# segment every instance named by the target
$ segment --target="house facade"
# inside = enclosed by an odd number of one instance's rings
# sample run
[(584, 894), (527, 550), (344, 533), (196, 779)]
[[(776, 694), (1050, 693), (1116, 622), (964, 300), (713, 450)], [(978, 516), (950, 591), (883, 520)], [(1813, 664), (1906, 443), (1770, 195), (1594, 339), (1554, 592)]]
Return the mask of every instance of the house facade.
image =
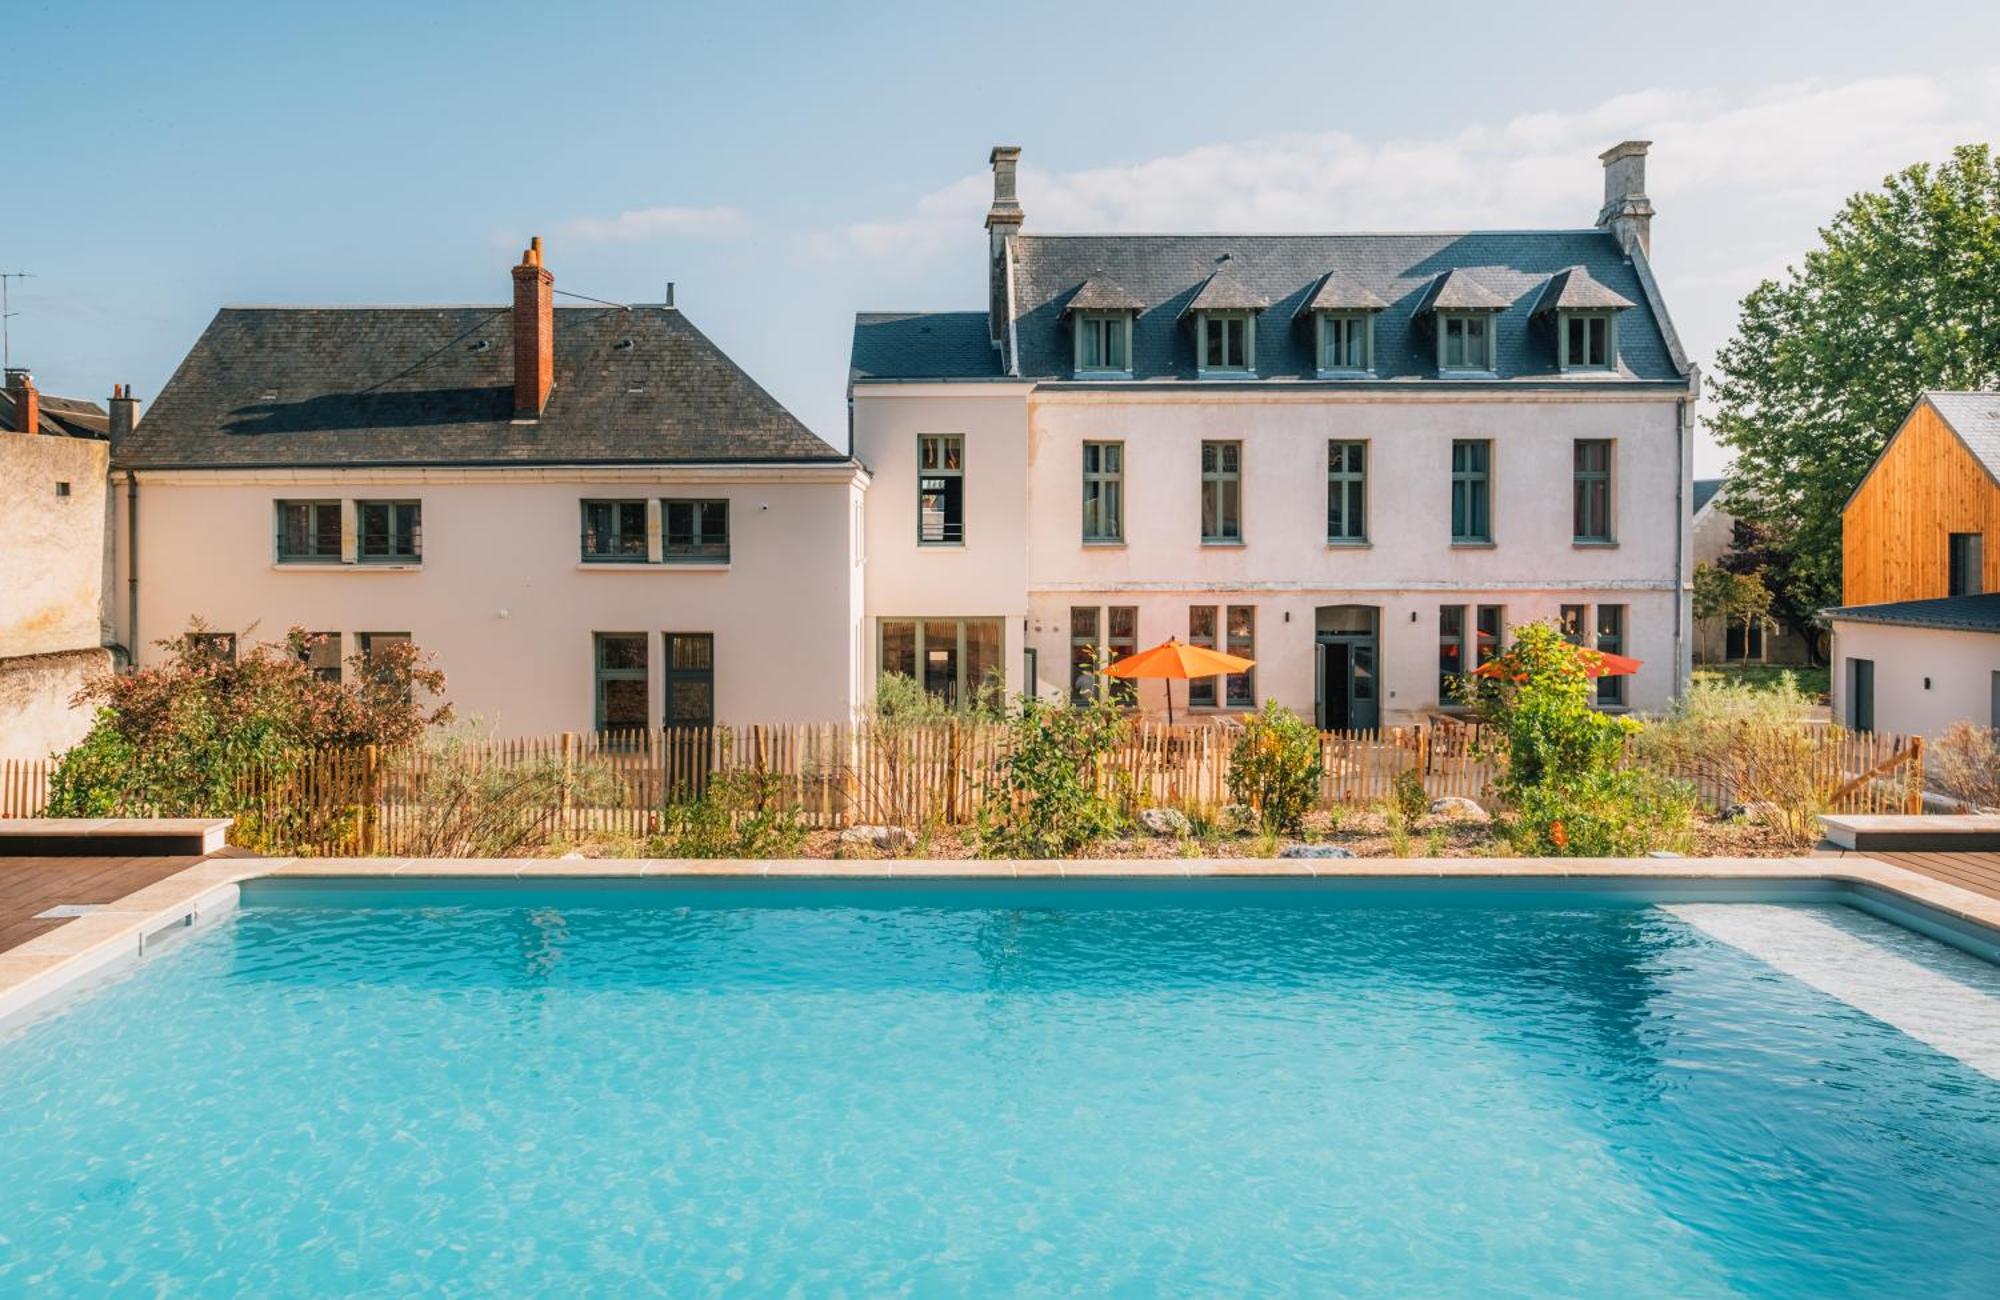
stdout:
[(1832, 630), (1833, 716), (1856, 729), (1934, 736), (1963, 721), (2000, 729), (2000, 392), (1932, 392), (1923, 394), (1848, 501), (1843, 512), (1843, 607), (1826, 611)]
[(514, 269), (512, 303), (475, 307), (223, 308), (117, 452), (121, 583), (131, 583), (120, 626), (144, 665), (198, 620), (214, 653), (236, 653), (296, 626), (324, 635), (313, 661), (327, 675), (351, 674), (373, 646), (408, 638), (436, 656), (457, 709), (504, 735), (723, 723), (837, 721), (849, 717), (861, 680), (851, 629), (860, 616), (857, 542), (866, 472), (778, 405), (671, 304), (560, 306), (537, 240)]
[[(862, 314), (856, 324), (850, 391), (854, 453), (869, 468), (863, 644), (867, 675), (906, 671), (947, 696), (991, 680), (1049, 697), (1099, 689), (1090, 666), (1172, 636), (1255, 658), (1254, 672), (1174, 688), (1196, 714), (1245, 712), (1272, 698), (1334, 729), (1405, 725), (1452, 702), (1445, 683), (1498, 651), (1519, 622), (1560, 618), (1579, 640), (1644, 660), (1639, 674), (1599, 684), (1606, 708), (1660, 709), (1687, 673), (1691, 419), (1698, 378), (1675, 336), (1646, 258), (1652, 209), (1644, 193), (1644, 144), (1629, 142), (1604, 154), (1606, 200), (1596, 225), (1579, 230), (1301, 236), (1028, 234), (1016, 189), (1017, 149), (994, 149), (987, 311)], [(1141, 710), (1164, 712), (1164, 686), (1138, 686)]]

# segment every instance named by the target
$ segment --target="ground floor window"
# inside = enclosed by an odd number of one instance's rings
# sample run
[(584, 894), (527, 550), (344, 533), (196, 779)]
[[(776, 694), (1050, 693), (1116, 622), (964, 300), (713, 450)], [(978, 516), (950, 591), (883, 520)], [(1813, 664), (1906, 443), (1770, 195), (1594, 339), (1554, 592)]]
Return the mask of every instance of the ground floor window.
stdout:
[[(1189, 607), (1189, 644), (1212, 650), (1217, 648), (1217, 606), (1202, 605)], [(1217, 678), (1191, 678), (1188, 683), (1188, 702), (1190, 708), (1214, 708), (1217, 700)]]
[[(1226, 653), (1245, 658), (1255, 658), (1255, 609), (1251, 606), (1228, 606), (1226, 616)], [(1254, 669), (1225, 677), (1225, 703), (1232, 708), (1256, 708)]]
[(1468, 671), (1464, 650), (1465, 636), (1465, 606), (1447, 605), (1439, 607), (1438, 699), (1440, 705), (1448, 706), (1457, 700), (1454, 683)]
[(1577, 645), (1586, 644), (1586, 635), (1589, 613), (1589, 606), (1565, 604), (1560, 607), (1560, 625), (1564, 638), (1571, 643)]
[(323, 681), (338, 684), (342, 679), (341, 634), (337, 632), (310, 633), (308, 641), (301, 651), (300, 658), (311, 670), (314, 676)]
[(879, 625), (879, 672), (904, 674), (920, 682), (926, 691), (952, 707), (966, 707), (984, 692), (1005, 692), (1001, 620), (994, 618), (964, 619), (882, 619)]
[(594, 639), (595, 691), (595, 729), (601, 733), (621, 733), (644, 732), (649, 726), (648, 639), (643, 633), (595, 633)]
[(664, 725), (668, 727), (705, 728), (715, 726), (714, 636), (710, 633), (664, 633)]
[[(1071, 698), (1074, 703), (1087, 703), (1096, 696), (1101, 673), (1110, 665), (1137, 652), (1137, 607), (1072, 607), (1070, 611), (1071, 631)], [(1124, 707), (1136, 707), (1138, 700), (1137, 680), (1118, 678), (1102, 678), (1110, 698)]]
[(1875, 727), (1874, 689), (1874, 660), (1851, 658), (1847, 660), (1847, 724), (1852, 731), (1871, 732)]
[(1725, 635), (1725, 659), (1730, 660), (1762, 661), (1765, 656), (1765, 628), (1760, 620), (1752, 620), (1747, 627), (1739, 623), (1732, 623), (1727, 627)]
[[(1597, 607), (1596, 632), (1596, 648), (1604, 653), (1624, 655), (1626, 643), (1626, 607), (1622, 605), (1601, 605)], [(1626, 676), (1598, 676), (1596, 683), (1596, 698), (1599, 706), (1622, 707), (1626, 702)]]

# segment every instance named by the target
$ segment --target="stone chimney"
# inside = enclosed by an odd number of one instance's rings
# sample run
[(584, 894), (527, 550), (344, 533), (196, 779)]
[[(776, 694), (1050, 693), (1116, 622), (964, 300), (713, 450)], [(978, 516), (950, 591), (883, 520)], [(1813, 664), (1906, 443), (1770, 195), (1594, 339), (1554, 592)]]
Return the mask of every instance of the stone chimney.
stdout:
[(1008, 297), (1005, 250), (1006, 240), (1021, 229), (1025, 219), (1016, 194), (1017, 170), (1021, 149), (1014, 146), (994, 146), (989, 155), (994, 187), (993, 201), (984, 222), (989, 233), (990, 335), (996, 346), (1006, 347), (1012, 305)]
[(1645, 161), (1651, 141), (1625, 141), (1602, 153), (1599, 158), (1604, 167), (1605, 201), (1595, 224), (1612, 232), (1629, 257), (1634, 244), (1645, 254), (1650, 255), (1650, 223), (1654, 210), (1645, 192)]
[(10, 368), (5, 371), (5, 385), (13, 404), (15, 431), (30, 434), (39, 433), (39, 398), (30, 372), (26, 369)]
[(542, 241), (538, 235), (524, 252), (520, 264), (512, 269), (514, 292), (512, 314), (514, 361), (514, 413), (516, 419), (538, 419), (545, 408), (553, 387), (553, 275), (542, 265)]
[(108, 427), (111, 449), (115, 452), (124, 440), (135, 428), (138, 421), (138, 400), (130, 394), (130, 384), (117, 384), (108, 402)]

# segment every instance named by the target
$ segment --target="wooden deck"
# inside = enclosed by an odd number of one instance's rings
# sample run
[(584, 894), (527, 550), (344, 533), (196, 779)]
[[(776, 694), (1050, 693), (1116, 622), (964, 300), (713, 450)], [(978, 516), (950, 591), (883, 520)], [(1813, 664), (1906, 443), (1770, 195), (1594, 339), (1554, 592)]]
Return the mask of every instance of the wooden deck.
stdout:
[(36, 919), (38, 914), (60, 904), (110, 903), (203, 861), (199, 856), (23, 856), (0, 858), (0, 953), (70, 922), (66, 919)]
[(2000, 899), (2000, 852), (1908, 852), (1868, 851), (1861, 855), (1904, 868), (1994, 899)]

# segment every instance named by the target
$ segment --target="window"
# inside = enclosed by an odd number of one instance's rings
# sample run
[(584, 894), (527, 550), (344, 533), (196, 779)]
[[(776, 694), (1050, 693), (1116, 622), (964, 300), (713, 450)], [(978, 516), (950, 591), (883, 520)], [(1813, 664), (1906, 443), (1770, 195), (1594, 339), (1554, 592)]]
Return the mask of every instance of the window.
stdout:
[(373, 680), (380, 680), (382, 676), (380, 672), (369, 667), (369, 662), (382, 652), (393, 646), (409, 643), (412, 638), (408, 632), (362, 632), (358, 638), (364, 669)]
[(1848, 695), (1847, 704), (1847, 724), (1851, 730), (1859, 732), (1873, 731), (1875, 720), (1874, 697), (1874, 660), (1851, 658), (1846, 662)]
[(1092, 372), (1129, 373), (1131, 368), (1129, 343), (1131, 319), (1126, 313), (1086, 313), (1076, 317), (1076, 351), (1074, 369), (1080, 373)]
[(277, 506), (277, 558), (280, 563), (318, 563), (339, 562), (342, 558), (340, 501), (336, 500), (315, 500), (311, 501), (278, 501)]
[(1979, 533), (1951, 533), (1948, 540), (1948, 596), (1977, 595), (1983, 593), (1983, 535)]
[(1494, 357), (1495, 322), (1488, 313), (1439, 313), (1438, 366), (1441, 371), (1491, 372), (1497, 368)]
[[(1245, 658), (1254, 658), (1255, 609), (1250, 606), (1228, 606), (1226, 614), (1226, 653)], [(1225, 677), (1225, 703), (1232, 708), (1256, 708), (1254, 685), (1254, 668), (1242, 673), (1230, 674)]]
[(421, 558), (420, 503), (415, 501), (360, 501), (356, 505), (359, 534), (358, 558), (363, 562), (390, 563), (417, 563)]
[(55, 485), (55, 495), (59, 498), (67, 498), (71, 496), (71, 485), (69, 481), (57, 481)]
[(233, 664), (236, 660), (236, 637), (234, 633), (199, 631), (187, 633), (185, 637), (186, 656), (191, 661), (220, 665)]
[(1574, 645), (1585, 645), (1585, 630), (1588, 623), (1588, 605), (1561, 605), (1559, 621), (1564, 639)]
[(1762, 661), (1765, 655), (1764, 626), (1762, 620), (1753, 620), (1746, 625), (1733, 621), (1727, 625), (1725, 633), (1725, 661), (1739, 660)]
[(1359, 441), (1329, 441), (1328, 448), (1327, 541), (1331, 544), (1351, 544), (1366, 542), (1365, 475), (1367, 443)]
[(582, 502), (581, 558), (587, 562), (645, 561), (648, 557), (645, 501), (627, 500), (617, 501), (587, 500)]
[(1000, 619), (883, 619), (879, 624), (879, 672), (907, 675), (921, 682), (929, 693), (953, 707), (970, 704), (980, 693), (1004, 689), (1004, 673), (1002, 623)]
[(670, 563), (725, 563), (730, 559), (729, 536), (729, 503), (725, 500), (688, 500), (670, 499), (662, 501), (663, 560)]
[(315, 677), (322, 681), (337, 684), (342, 681), (341, 647), (341, 634), (337, 632), (310, 633), (307, 641), (300, 651), (300, 660), (308, 666)]
[(1135, 707), (1138, 701), (1137, 680), (1101, 677), (1104, 668), (1137, 652), (1137, 607), (1074, 607), (1070, 608), (1071, 664), (1070, 697), (1074, 703), (1088, 703), (1098, 695), (1100, 678), (1109, 697), (1124, 707)]
[[(1105, 662), (1107, 666), (1137, 653), (1137, 607), (1110, 607), (1107, 611), (1107, 625)], [(1136, 707), (1138, 703), (1138, 681), (1130, 678), (1108, 678), (1112, 700), (1125, 707)]]
[(1451, 466), (1452, 474), (1452, 542), (1457, 543), (1486, 543), (1491, 541), (1490, 500), (1491, 442), (1483, 440), (1458, 440), (1453, 442)]
[(919, 543), (925, 545), (961, 545), (963, 541), (963, 439), (961, 435), (920, 435), (919, 440)]
[(1372, 314), (1363, 312), (1351, 313), (1320, 312), (1318, 320), (1319, 356), (1318, 369), (1322, 375), (1365, 374), (1372, 370)]
[[(1217, 606), (1191, 606), (1189, 612), (1189, 644), (1212, 650), (1217, 648)], [(1217, 700), (1217, 679), (1213, 677), (1188, 679), (1188, 703), (1190, 708), (1214, 708)]]
[(1122, 540), (1122, 462), (1123, 444), (1119, 442), (1084, 442), (1083, 447), (1083, 539), (1087, 542), (1114, 542)]
[(1607, 370), (1612, 368), (1614, 353), (1614, 324), (1612, 315), (1562, 312), (1558, 324), (1559, 348), (1558, 365), (1563, 370), (1593, 369)]
[(1198, 316), (1198, 371), (1202, 374), (1246, 374), (1254, 370), (1254, 338), (1253, 317), (1247, 312), (1201, 312)]
[(1472, 666), (1478, 667), (1498, 657), (1503, 649), (1505, 618), (1505, 607), (1493, 605), (1476, 606), (1475, 631), (1476, 640)]
[(1201, 445), (1201, 535), (1203, 543), (1233, 543), (1242, 541), (1241, 514), (1241, 465), (1242, 443), (1234, 441), (1204, 441)]
[(648, 639), (644, 634), (596, 633), (594, 638), (595, 690), (595, 731), (617, 733), (643, 732), (649, 728)]
[[(1597, 607), (1596, 630), (1596, 648), (1604, 653), (1623, 654), (1626, 642), (1626, 608), (1621, 605), (1601, 605)], [(1599, 706), (1620, 707), (1626, 703), (1625, 676), (1599, 676), (1597, 680), (1596, 698)]]
[(663, 725), (669, 728), (707, 728), (715, 725), (714, 638), (710, 633), (670, 633), (663, 633), (664, 675)]
[(1450, 605), (1440, 607), (1439, 615), (1438, 696), (1439, 705), (1449, 707), (1455, 703), (1454, 680), (1469, 671), (1465, 658), (1465, 606)]
[(1573, 541), (1580, 543), (1607, 543), (1612, 540), (1611, 521), (1611, 441), (1604, 439), (1576, 439), (1573, 451)]
[(1071, 607), (1070, 612), (1070, 700), (1076, 704), (1087, 704), (1097, 696), (1099, 676), (1103, 666), (1099, 644), (1098, 609), (1094, 607)]

